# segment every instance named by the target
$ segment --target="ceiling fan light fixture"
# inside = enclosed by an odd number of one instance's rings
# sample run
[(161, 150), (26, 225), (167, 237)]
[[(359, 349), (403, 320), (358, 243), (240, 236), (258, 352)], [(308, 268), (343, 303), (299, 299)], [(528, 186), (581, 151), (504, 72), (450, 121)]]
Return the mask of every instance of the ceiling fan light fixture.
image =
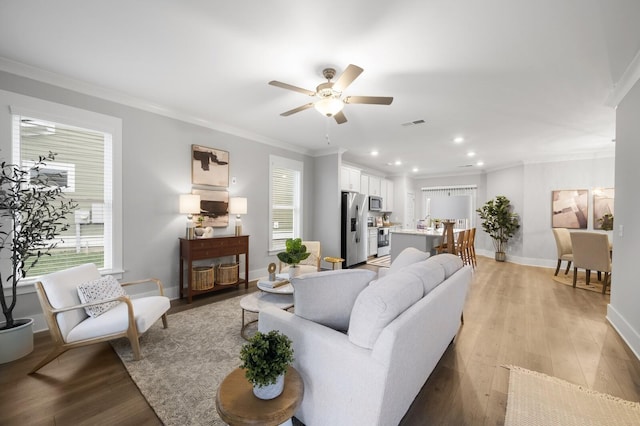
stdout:
[(340, 99), (333, 97), (327, 97), (315, 102), (314, 106), (316, 110), (327, 117), (331, 117), (341, 111), (344, 107), (344, 103)]

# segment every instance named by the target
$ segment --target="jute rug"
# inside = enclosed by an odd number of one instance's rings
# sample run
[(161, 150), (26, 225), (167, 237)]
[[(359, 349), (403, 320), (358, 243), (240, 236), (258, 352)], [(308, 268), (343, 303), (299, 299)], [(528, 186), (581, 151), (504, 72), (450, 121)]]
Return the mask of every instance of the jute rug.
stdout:
[[(576, 288), (582, 289), (595, 292), (602, 293), (602, 282), (597, 280), (597, 273), (592, 271), (591, 276), (590, 283), (587, 287), (585, 277), (585, 271), (579, 271), (577, 277)], [(573, 273), (570, 271), (566, 276), (562, 270), (560, 270), (557, 276), (553, 276), (553, 280), (564, 285), (573, 286)], [(610, 294), (610, 286), (608, 286), (605, 294)], [(602, 279), (604, 279), (604, 274), (602, 274)]]
[(390, 255), (385, 255), (387, 256), (376, 257), (369, 260), (366, 263), (370, 265), (373, 265), (381, 267), (390, 267)]
[(620, 399), (607, 394), (600, 393), (565, 381), (560, 379), (512, 365), (504, 366), (510, 370), (508, 397), (505, 422), (505, 426), (555, 426), (597, 426), (607, 425), (616, 426), (635, 426), (640, 425), (640, 404)]
[(219, 385), (226, 375), (241, 364), (239, 357), (240, 348), (245, 342), (240, 335), (241, 321), (241, 309), (238, 301), (245, 295), (170, 315), (168, 317), (169, 329), (163, 329), (161, 320), (153, 325), (141, 338), (141, 350), (143, 358), (139, 361), (134, 361), (128, 339), (116, 339), (112, 344), (131, 377), (158, 416), (165, 425), (225, 425), (218, 416), (215, 406), (215, 396)]

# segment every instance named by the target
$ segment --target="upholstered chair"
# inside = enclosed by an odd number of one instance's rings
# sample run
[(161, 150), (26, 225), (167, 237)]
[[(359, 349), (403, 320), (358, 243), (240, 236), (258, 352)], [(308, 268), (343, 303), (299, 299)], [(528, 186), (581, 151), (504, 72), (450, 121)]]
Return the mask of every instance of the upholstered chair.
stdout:
[(606, 288), (610, 283), (610, 276), (612, 269), (609, 240), (607, 235), (603, 233), (589, 232), (571, 232), (571, 239), (573, 250), (574, 273), (573, 282), (573, 286), (576, 287), (577, 274), (578, 268), (586, 269), (586, 284), (589, 285), (591, 271), (605, 272), (602, 293), (605, 294)]
[[(113, 278), (109, 276), (102, 277), (95, 264), (85, 264), (44, 276), (36, 284), (37, 293), (53, 342), (53, 349), (44, 359), (33, 368), (32, 373), (38, 370), (68, 350), (73, 348), (123, 337), (129, 338), (135, 360), (141, 359), (139, 340), (139, 336), (150, 328), (158, 319), (162, 318), (164, 328), (168, 327), (166, 313), (170, 307), (169, 298), (163, 295), (163, 288), (161, 282), (153, 278), (125, 283), (119, 283)], [(152, 284), (159, 295), (134, 298), (127, 296), (122, 287), (145, 283)]]
[(553, 234), (555, 239), (557, 250), (557, 265), (556, 270), (554, 275), (557, 276), (560, 268), (562, 261), (567, 261), (567, 267), (566, 265), (565, 275), (567, 274), (571, 267), (573, 260), (573, 256), (571, 236), (569, 231), (565, 228), (553, 228)]

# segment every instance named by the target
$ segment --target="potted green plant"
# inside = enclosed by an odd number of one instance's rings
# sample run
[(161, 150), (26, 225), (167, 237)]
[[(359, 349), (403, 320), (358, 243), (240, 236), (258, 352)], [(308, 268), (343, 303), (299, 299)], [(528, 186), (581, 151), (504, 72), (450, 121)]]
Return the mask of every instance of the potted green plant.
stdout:
[(241, 368), (245, 369), (245, 376), (253, 385), (253, 394), (260, 399), (273, 399), (282, 393), (284, 386), (284, 376), (289, 366), (293, 361), (293, 350), (290, 338), (277, 330), (272, 330), (267, 333), (256, 332), (241, 349), (240, 356), (242, 363)]
[(505, 251), (508, 240), (513, 236), (516, 230), (520, 227), (518, 214), (512, 212), (512, 207), (508, 198), (504, 196), (500, 195), (488, 201), (480, 208), (476, 210), (482, 220), (482, 228), (492, 238), (495, 250), (495, 257), (496, 261), (506, 261), (506, 256)]
[(4, 286), (0, 286), (0, 303), (5, 320), (0, 326), (0, 363), (8, 362), (19, 358), (33, 351), (33, 334), (32, 327), (33, 319), (14, 319), (13, 313), (17, 300), (17, 287), (20, 279), (25, 278), (29, 270), (36, 265), (42, 256), (49, 255), (50, 250), (56, 247), (57, 243), (54, 238), (69, 227), (65, 217), (76, 208), (77, 204), (72, 200), (66, 200), (61, 187), (57, 186), (48, 176), (39, 172), (46, 166), (45, 161), (55, 161), (55, 154), (50, 152), (47, 156), (40, 156), (38, 161), (28, 167), (2, 162), (0, 176), (0, 258), (10, 260), (11, 269), (4, 280), (0, 269), (0, 283), (10, 283), (11, 295), (5, 295)]
[(286, 250), (277, 254), (278, 259), (286, 264), (290, 265), (290, 277), (296, 276), (298, 271), (297, 265), (302, 261), (307, 259), (311, 253), (307, 251), (306, 246), (302, 244), (302, 240), (298, 238), (286, 240)]
[(602, 230), (610, 231), (613, 230), (613, 222), (614, 218), (613, 214), (609, 213), (605, 213), (602, 217), (598, 219), (598, 221)]

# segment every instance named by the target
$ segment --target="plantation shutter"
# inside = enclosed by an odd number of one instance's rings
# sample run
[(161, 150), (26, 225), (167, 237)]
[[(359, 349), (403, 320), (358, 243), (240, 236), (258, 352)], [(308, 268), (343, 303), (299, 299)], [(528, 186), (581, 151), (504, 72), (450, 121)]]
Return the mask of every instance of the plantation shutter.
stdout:
[(284, 162), (272, 161), (271, 168), (271, 210), (270, 219), (271, 223), (270, 244), (270, 250), (283, 250), (285, 247), (285, 243), (288, 238), (295, 238), (300, 236), (301, 222), (300, 204), (301, 194), (301, 170), (297, 167), (290, 167)]

